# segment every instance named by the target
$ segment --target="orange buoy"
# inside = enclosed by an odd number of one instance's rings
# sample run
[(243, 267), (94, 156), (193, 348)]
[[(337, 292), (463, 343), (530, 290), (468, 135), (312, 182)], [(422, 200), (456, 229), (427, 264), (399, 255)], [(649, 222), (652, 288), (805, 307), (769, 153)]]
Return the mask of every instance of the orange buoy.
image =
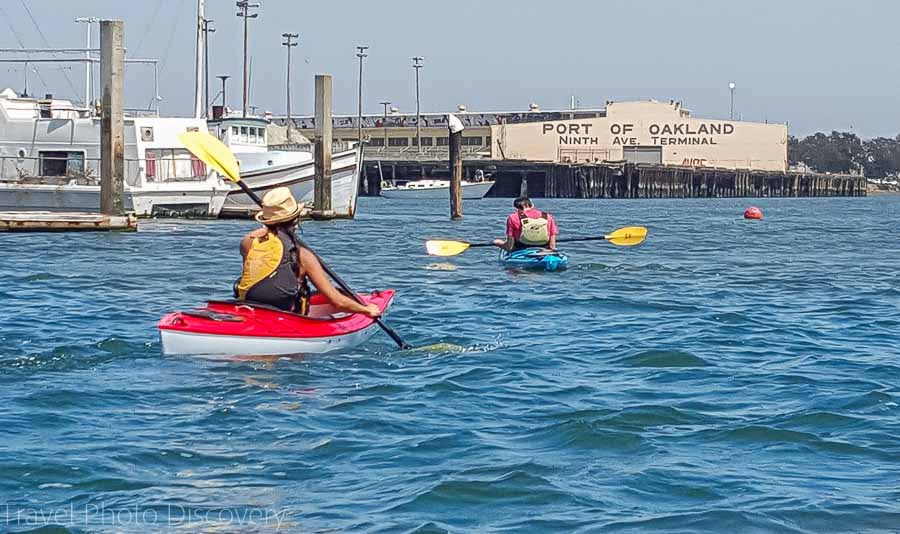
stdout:
[(746, 209), (744, 213), (744, 218), (747, 219), (759, 220), (762, 219), (762, 212), (758, 207), (752, 206)]

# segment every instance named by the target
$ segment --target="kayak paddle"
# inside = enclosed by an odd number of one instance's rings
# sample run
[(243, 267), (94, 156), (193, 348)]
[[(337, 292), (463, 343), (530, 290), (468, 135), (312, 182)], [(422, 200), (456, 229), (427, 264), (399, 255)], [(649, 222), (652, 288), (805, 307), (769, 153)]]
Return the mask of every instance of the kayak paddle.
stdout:
[[(638, 245), (644, 241), (649, 231), (644, 227), (623, 227), (603, 236), (558, 239), (557, 242), (599, 241), (604, 240), (618, 246), (633, 246)], [(429, 240), (425, 243), (427, 254), (435, 256), (455, 256), (470, 248), (495, 246), (491, 243), (473, 243), (451, 240)]]
[[(190, 131), (179, 134), (178, 138), (191, 153), (221, 174), (238, 185), (256, 204), (262, 207), (262, 199), (241, 180), (238, 163), (232, 151), (218, 139), (207, 132), (201, 131)], [(302, 241), (298, 239), (299, 244), (310, 251), (318, 260), (326, 274), (335, 281), (343, 291), (361, 305), (367, 305), (362, 300), (322, 259), (316, 252)], [(411, 345), (407, 343), (379, 317), (374, 320), (395, 342), (402, 349), (410, 349)]]

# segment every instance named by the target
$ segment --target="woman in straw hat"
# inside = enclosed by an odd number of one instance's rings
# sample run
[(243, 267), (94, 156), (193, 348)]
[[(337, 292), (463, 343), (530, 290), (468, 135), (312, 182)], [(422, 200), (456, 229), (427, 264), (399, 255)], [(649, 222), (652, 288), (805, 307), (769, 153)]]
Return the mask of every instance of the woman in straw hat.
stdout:
[(339, 291), (332, 285), (316, 256), (309, 250), (301, 246), (294, 232), (300, 216), (304, 213), (304, 205), (297, 203), (288, 187), (278, 187), (267, 192), (262, 200), (262, 209), (255, 217), (264, 227), (251, 232), (241, 240), (240, 249), (244, 260), (242, 275), (235, 285), (235, 294), (238, 299), (262, 303), (287, 311), (303, 314), (307, 314), (310, 291), (309, 281), (339, 310), (351, 313), (361, 313), (375, 318), (381, 313), (376, 305), (363, 306)]

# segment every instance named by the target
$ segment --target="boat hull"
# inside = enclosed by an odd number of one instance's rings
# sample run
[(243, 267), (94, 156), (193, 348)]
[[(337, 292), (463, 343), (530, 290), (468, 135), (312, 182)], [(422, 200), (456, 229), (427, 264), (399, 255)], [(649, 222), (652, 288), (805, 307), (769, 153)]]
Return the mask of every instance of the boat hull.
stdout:
[[(166, 217), (171, 216), (216, 217), (224, 206), (229, 189), (223, 185), (218, 188), (213, 188), (202, 182), (197, 184), (185, 183), (184, 187), (176, 188), (171, 185), (156, 188), (151, 185), (138, 189), (126, 189), (124, 195), (124, 210), (140, 217)], [(62, 185), (28, 184), (13, 182), (0, 182), (0, 211), (16, 211), (99, 212), (100, 202), (100, 186), (82, 185)]]
[(566, 270), (569, 264), (568, 258), (565, 254), (558, 252), (549, 252), (544, 249), (536, 248), (530, 248), (509, 253), (501, 251), (500, 256), (500, 260), (505, 268), (517, 270), (528, 270), (552, 272)]
[[(349, 349), (366, 341), (378, 328), (375, 320), (365, 315), (338, 313), (322, 294), (312, 296), (309, 316), (303, 316), (244, 301), (209, 302), (205, 307), (188, 311), (171, 313), (160, 319), (159, 327), (163, 355), (229, 356), (306, 354), (325, 353)], [(384, 315), (394, 295), (392, 289), (359, 296), (366, 302), (377, 305)]]
[[(383, 188), (381, 192), (381, 196), (392, 199), (450, 199), (449, 187), (435, 187), (433, 188), (423, 188), (419, 189), (413, 188), (408, 189), (404, 188)], [(481, 199), (486, 195), (493, 185), (493, 182), (476, 182), (474, 183), (467, 183), (462, 185), (462, 199)]]
[[(261, 197), (270, 189), (283, 186), (290, 188), (295, 198), (311, 207), (314, 202), (315, 167), (314, 161), (305, 161), (292, 165), (286, 165), (268, 168), (252, 169), (242, 174), (242, 179), (248, 187)], [(362, 153), (359, 148), (332, 155), (332, 211), (336, 217), (351, 218), (355, 216), (359, 185), (359, 172)], [(240, 188), (234, 188), (228, 195), (223, 210), (223, 216), (244, 216), (256, 212), (259, 208)]]

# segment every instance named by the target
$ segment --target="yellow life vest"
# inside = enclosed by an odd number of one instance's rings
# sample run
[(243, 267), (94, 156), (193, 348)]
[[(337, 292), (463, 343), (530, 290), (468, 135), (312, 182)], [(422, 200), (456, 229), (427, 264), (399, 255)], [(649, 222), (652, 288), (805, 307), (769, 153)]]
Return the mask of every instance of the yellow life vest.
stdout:
[(522, 244), (528, 246), (545, 246), (550, 242), (549, 223), (547, 215), (541, 211), (541, 216), (537, 218), (529, 218), (523, 214), (525, 213), (520, 211), (519, 215), (521, 226), (521, 233), (517, 241)]
[(241, 277), (235, 286), (235, 295), (238, 299), (257, 302), (277, 307), (285, 310), (303, 314), (307, 313), (309, 292), (306, 281), (301, 282), (296, 278), (300, 268), (297, 262), (298, 252), (291, 237), (285, 232), (268, 231), (264, 236), (253, 238), (245, 258)]

